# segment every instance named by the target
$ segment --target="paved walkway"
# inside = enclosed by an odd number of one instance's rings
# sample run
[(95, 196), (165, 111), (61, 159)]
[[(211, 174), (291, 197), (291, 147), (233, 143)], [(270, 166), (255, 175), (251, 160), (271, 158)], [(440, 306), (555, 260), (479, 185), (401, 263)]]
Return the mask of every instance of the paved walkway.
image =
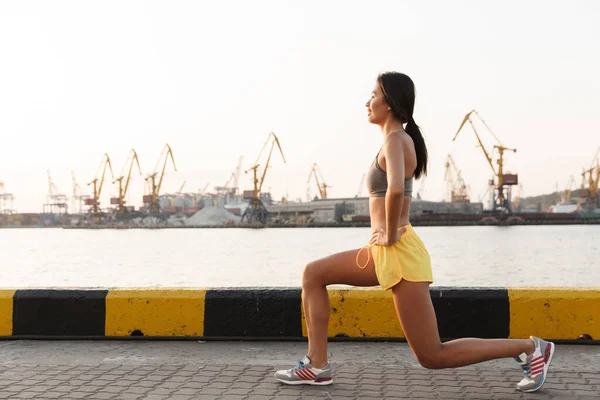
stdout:
[(521, 377), (520, 369), (511, 359), (499, 360), (458, 369), (430, 371), (422, 368), (415, 361), (407, 345), (403, 343), (331, 343), (330, 348), (335, 383), (327, 387), (293, 387), (281, 385), (272, 378), (274, 370), (293, 366), (306, 352), (306, 343), (260, 342), (133, 341), (0, 341), (0, 399), (143, 399), (147, 400), (238, 399), (450, 399), (600, 399), (600, 346), (558, 346), (547, 381), (542, 390), (532, 394), (519, 393), (514, 387)]

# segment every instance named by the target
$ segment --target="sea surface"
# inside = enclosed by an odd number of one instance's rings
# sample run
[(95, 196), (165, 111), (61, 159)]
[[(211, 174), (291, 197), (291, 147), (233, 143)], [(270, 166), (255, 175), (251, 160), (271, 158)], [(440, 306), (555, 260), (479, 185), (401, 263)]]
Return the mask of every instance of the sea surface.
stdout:
[[(0, 229), (0, 288), (187, 287), (300, 287), (303, 267), (309, 262), (336, 252), (359, 248), (368, 242), (370, 228), (181, 229), (85, 230), (51, 229)], [(416, 227), (416, 231), (427, 247), (432, 259), (434, 280), (433, 286), (487, 287), (559, 286), (566, 287), (600, 287), (600, 225), (579, 226), (522, 226)]]

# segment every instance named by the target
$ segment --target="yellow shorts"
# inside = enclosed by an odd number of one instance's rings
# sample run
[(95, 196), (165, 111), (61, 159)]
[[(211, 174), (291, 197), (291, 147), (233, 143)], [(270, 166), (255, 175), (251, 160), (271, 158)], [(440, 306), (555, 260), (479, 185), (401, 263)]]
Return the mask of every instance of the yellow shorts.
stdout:
[(389, 290), (403, 279), (415, 282), (433, 282), (431, 263), (430, 257), (423, 243), (414, 230), (411, 224), (399, 227), (407, 229), (402, 235), (400, 239), (391, 246), (381, 246), (377, 245), (369, 246), (373, 257), (376, 275), (381, 286), (384, 290)]

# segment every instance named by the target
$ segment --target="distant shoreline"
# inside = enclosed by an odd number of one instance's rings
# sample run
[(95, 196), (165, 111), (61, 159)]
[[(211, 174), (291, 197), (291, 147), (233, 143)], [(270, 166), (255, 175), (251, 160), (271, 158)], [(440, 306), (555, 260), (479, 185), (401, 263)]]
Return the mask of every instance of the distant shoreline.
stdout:
[[(577, 215), (542, 213), (535, 214), (518, 214), (494, 216), (489, 214), (446, 214), (416, 215), (411, 218), (411, 224), (416, 227), (431, 226), (445, 226), (449, 227), (456, 226), (511, 226), (534, 225), (595, 225), (600, 224), (600, 215), (595, 214), (585, 217)], [(364, 228), (371, 227), (368, 218), (359, 220), (339, 222), (320, 222), (289, 224), (276, 223), (256, 224), (195, 225), (168, 225), (164, 224), (146, 225), (110, 222), (90, 225), (72, 225), (56, 223), (45, 226), (36, 224), (26, 225), (0, 225), (0, 229), (23, 228), (31, 229), (40, 228), (87, 229), (215, 229), (232, 228), (251, 229), (274, 228), (349, 228), (353, 227)]]
[[(248, 229), (281, 228), (370, 228), (370, 223), (355, 223), (324, 223), (302, 224), (277, 224), (269, 223), (262, 225), (247, 225), (243, 224), (233, 225), (207, 225), (185, 226), (148, 226), (108, 225), (86, 226), (64, 226), (63, 229), (225, 229), (229, 228)], [(535, 225), (600, 225), (600, 217), (593, 219), (560, 220), (538, 221), (411, 221), (411, 224), (416, 227), (422, 227), (426, 226), (437, 227), (482, 226), (521, 226), (526, 225), (530, 226)]]

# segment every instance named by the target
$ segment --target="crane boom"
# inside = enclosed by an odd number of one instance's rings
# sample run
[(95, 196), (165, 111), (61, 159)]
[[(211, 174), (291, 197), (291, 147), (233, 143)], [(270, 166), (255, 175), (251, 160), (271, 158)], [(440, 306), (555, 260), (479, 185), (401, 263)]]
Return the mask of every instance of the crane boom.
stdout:
[[(311, 171), (309, 175), (307, 183), (311, 182), (310, 181), (311, 176), (315, 175), (314, 176), (319, 192), (320, 195), (322, 199), (326, 199), (327, 197), (327, 188), (332, 186), (327, 185), (324, 180), (323, 176), (319, 168), (318, 167), (317, 163), (314, 163), (311, 169)], [(319, 175), (321, 179), (319, 181)]]
[(475, 110), (471, 110), (470, 112), (466, 114), (458, 130), (453, 139), (454, 141), (467, 121), (469, 122), (475, 134), (480, 147), (483, 151), (487, 161), (492, 169), (494, 175), (496, 175), (496, 171), (491, 157), (488, 153), (484, 146), (478, 133), (470, 117), (473, 112), (477, 112)]
[[(121, 174), (113, 183), (118, 182), (119, 185), (118, 196), (117, 198), (111, 198), (111, 204), (117, 204), (117, 210), (119, 214), (125, 213), (127, 211), (125, 207), (125, 198), (127, 195), (134, 163), (138, 165), (139, 174), (142, 175), (141, 168), (139, 162), (138, 156), (135, 150), (131, 149), (130, 153), (123, 167)], [(123, 174), (123, 171), (126, 170), (128, 165), (129, 166), (126, 178)], [(125, 179), (125, 184), (123, 188), (123, 179)]]
[(208, 182), (203, 189), (200, 190), (200, 194), (203, 195), (204, 195), (204, 194), (210, 183), (211, 182)]
[(182, 193), (183, 189), (187, 182), (187, 180), (184, 180), (183, 184), (182, 184), (177, 193), (179, 196)]
[(273, 139), (264, 170), (258, 186), (258, 191), (260, 194), (265, 179), (267, 170), (269, 167), (270, 160), (276, 143), (279, 150), (285, 164), (286, 161), (284, 156), (280, 145), (279, 140), (275, 134), (271, 132)]
[[(476, 110), (472, 110), (466, 114), (458, 130), (453, 139), (454, 141), (468, 120), (476, 136), (479, 146), (482, 150), (487, 161), (490, 166), (497, 181), (494, 185), (494, 194), (493, 211), (502, 210), (510, 213), (510, 189), (506, 189), (508, 197), (505, 196), (505, 186), (518, 185), (518, 177), (516, 174), (510, 175), (505, 175), (503, 169), (504, 162), (503, 161), (504, 151), (509, 151), (516, 152), (516, 149), (509, 148), (502, 145), (496, 136), (489, 127)], [(491, 154), (485, 148), (479, 134), (476, 129), (471, 117), (474, 112), (498, 143), (493, 146), (492, 153), (496, 148), (500, 154), (497, 161), (498, 167), (496, 170)]]
[(122, 196), (123, 198), (125, 197), (128, 190), (129, 185), (132, 171), (134, 162), (135, 161), (138, 167), (139, 172), (140, 176), (142, 175), (141, 168), (139, 162), (138, 156), (135, 150), (133, 149), (131, 150), (132, 156), (132, 161), (131, 161), (128, 173), (126, 180), (125, 186), (123, 190)]
[(105, 153), (106, 159), (105, 159), (103, 171), (98, 190), (97, 197), (99, 198), (101, 195), (102, 190), (106, 172), (106, 167), (108, 166), (110, 170), (111, 176), (114, 180), (114, 176), (111, 164), (110, 159), (107, 153)]
[(366, 175), (366, 173), (363, 173), (363, 174), (360, 181), (355, 197), (359, 197), (362, 196), (363, 189), (364, 187), (364, 183)]
[[(265, 180), (267, 169), (269, 168), (272, 154), (276, 144), (285, 164), (286, 161), (278, 137), (272, 132), (270, 132), (266, 141), (263, 146), (255, 164), (245, 171), (247, 174), (251, 169), (253, 172), (253, 188), (250, 206), (246, 210), (242, 216), (242, 221), (252, 222), (266, 223), (267, 213), (266, 208), (259, 197)], [(259, 162), (264, 151), (269, 143), (271, 141), (271, 145), (265, 166), (263, 172), (259, 173), (258, 169), (260, 165)]]
[(167, 152), (166, 155), (163, 165), (159, 180), (157, 187), (157, 193), (159, 193), (161, 188), (167, 163), (169, 157), (170, 155), (174, 168), (175, 172), (177, 170), (174, 157), (171, 148), (167, 143), (165, 147), (165, 148)]
[[(450, 198), (450, 202), (469, 202), (469, 197), (467, 185), (462, 177), (462, 171), (458, 169), (451, 155), (449, 154), (445, 165), (446, 169), (445, 178), (449, 184)], [(456, 176), (456, 179), (453, 177)]]
[(236, 193), (239, 189), (239, 179), (242, 167), (243, 157), (244, 156), (240, 156), (239, 159), (237, 167), (235, 171), (234, 181), (234, 185), (233, 189), (237, 190), (236, 191)]
[[(146, 181), (149, 185), (151, 194), (147, 196), (144, 196), (144, 203), (149, 203), (149, 207), (148, 209), (150, 214), (161, 215), (159, 200), (159, 195), (169, 157), (171, 158), (175, 172), (177, 170), (172, 150), (168, 143), (166, 144), (156, 165), (153, 173), (146, 178)], [(160, 176), (156, 184), (156, 180), (163, 156), (165, 157), (160, 172)]]
[[(100, 179), (98, 178), (99, 172), (98, 170), (95, 177), (90, 183), (89, 181), (88, 185), (93, 185), (93, 199), (85, 199), (85, 204), (91, 206), (90, 211), (94, 213), (100, 212), (99, 204), (99, 200), (101, 195), (107, 167), (109, 168), (111, 175), (114, 181), (114, 176), (109, 156), (106, 152), (104, 155), (103, 161), (101, 162), (99, 170), (102, 170), (102, 174)], [(98, 183), (99, 179), (100, 181), (99, 186)]]
[(48, 180), (48, 190), (49, 196), (53, 196), (54, 195), (56, 190), (57, 190), (56, 187), (51, 178), (51, 174), (49, 169), (47, 170)]

